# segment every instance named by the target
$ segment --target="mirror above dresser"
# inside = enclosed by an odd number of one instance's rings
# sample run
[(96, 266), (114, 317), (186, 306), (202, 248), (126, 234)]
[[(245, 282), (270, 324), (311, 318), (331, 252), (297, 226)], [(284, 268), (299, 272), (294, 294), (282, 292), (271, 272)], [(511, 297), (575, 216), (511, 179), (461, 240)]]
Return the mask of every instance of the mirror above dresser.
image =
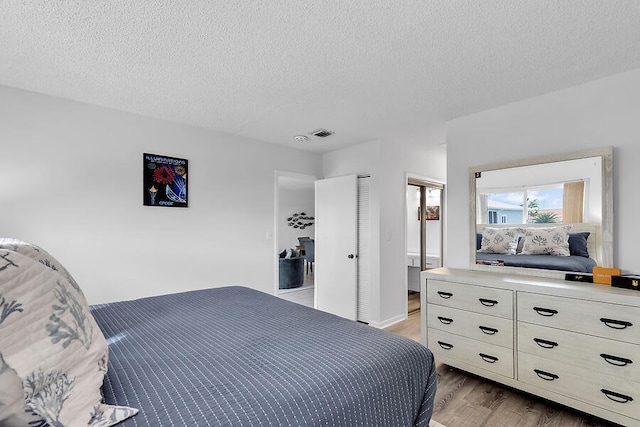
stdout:
[(578, 272), (591, 273), (593, 266), (613, 267), (613, 147), (474, 167), (469, 169), (470, 195), (470, 269), (517, 274), (523, 274), (563, 278), (566, 272)]

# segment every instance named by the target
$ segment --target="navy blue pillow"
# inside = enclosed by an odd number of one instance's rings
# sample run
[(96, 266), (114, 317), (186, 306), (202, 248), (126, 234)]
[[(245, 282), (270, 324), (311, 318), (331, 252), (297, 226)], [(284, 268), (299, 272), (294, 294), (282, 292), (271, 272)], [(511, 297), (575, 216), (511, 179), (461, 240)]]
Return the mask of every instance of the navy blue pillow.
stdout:
[(587, 248), (587, 239), (591, 232), (579, 232), (577, 233), (570, 233), (568, 239), (570, 255), (573, 255), (585, 257), (589, 258), (589, 254)]
[(482, 239), (482, 233), (477, 233), (476, 240), (476, 250), (480, 250), (481, 249)]

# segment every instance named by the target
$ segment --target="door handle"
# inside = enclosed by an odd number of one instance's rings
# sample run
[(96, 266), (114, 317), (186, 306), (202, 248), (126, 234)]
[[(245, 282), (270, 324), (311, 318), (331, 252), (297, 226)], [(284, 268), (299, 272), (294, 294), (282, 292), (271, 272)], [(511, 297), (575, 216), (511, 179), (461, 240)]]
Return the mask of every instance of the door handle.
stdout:
[(357, 257), (357, 256), (353, 254), (349, 254), (348, 257), (349, 259), (353, 259)]

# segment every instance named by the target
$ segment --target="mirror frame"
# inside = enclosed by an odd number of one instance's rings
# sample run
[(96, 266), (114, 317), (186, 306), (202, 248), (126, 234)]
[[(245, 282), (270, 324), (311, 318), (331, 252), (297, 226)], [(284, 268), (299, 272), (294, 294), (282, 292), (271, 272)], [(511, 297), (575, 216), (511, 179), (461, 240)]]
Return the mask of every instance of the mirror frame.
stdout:
[(476, 215), (476, 173), (519, 167), (528, 166), (594, 157), (601, 157), (602, 161), (602, 219), (601, 228), (602, 262), (601, 267), (614, 267), (613, 230), (613, 146), (603, 148), (527, 159), (510, 161), (469, 168), (470, 209), (469, 213), (470, 223), (469, 231), (470, 265), (470, 270), (481, 270), (507, 274), (517, 274), (559, 278), (563, 279), (568, 271), (558, 270), (547, 270), (531, 268), (481, 265), (476, 264), (476, 234), (477, 230)]

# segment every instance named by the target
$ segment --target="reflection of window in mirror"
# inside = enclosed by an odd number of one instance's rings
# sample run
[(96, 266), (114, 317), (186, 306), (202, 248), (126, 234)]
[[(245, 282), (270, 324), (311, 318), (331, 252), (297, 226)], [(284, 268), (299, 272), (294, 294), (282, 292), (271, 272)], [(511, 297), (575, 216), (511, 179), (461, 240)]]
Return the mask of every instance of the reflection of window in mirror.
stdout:
[(518, 191), (504, 190), (500, 191), (490, 190), (480, 190), (477, 195), (478, 223), (485, 224), (529, 224), (536, 223), (540, 224), (557, 223), (578, 223), (583, 222), (585, 209), (588, 203), (588, 195), (585, 191), (589, 180), (581, 180), (577, 181), (561, 183), (544, 186), (536, 186), (526, 187)]
[(563, 223), (567, 224), (589, 222), (600, 222), (602, 218), (601, 167), (600, 159), (594, 157), (560, 162), (553, 162), (542, 165), (526, 166), (495, 170), (483, 171), (476, 180), (476, 224), (501, 224)]

